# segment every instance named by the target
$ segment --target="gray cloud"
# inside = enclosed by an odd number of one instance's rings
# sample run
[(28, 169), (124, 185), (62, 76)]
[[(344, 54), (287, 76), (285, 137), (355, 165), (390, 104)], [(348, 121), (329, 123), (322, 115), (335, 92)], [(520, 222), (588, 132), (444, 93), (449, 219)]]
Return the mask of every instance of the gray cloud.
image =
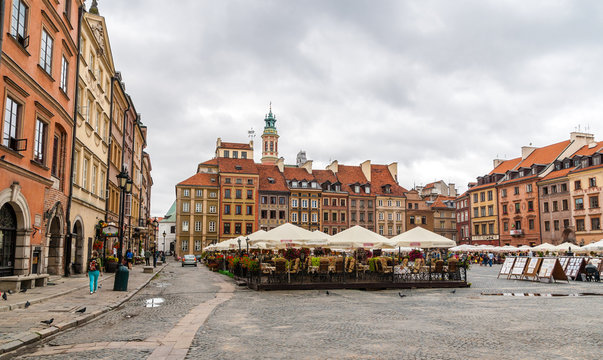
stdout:
[(603, 108), (600, 65), (603, 59), (600, 35), (603, 31), (603, 4), (598, 1), (383, 1), (181, 0), (168, 2), (157, 0), (101, 0), (99, 9), (107, 22), (115, 60), (149, 132), (149, 151), (153, 164), (153, 215), (162, 215), (173, 201), (175, 184), (193, 174), (198, 163), (212, 157), (217, 136), (229, 141), (247, 141), (247, 130), (253, 126), (259, 136), (269, 100), (277, 117), (281, 155), (292, 164), (299, 149), (305, 149), (317, 168), (334, 159), (353, 165), (370, 158), (375, 163), (399, 162), (399, 180), (406, 188), (438, 179), (454, 182), (463, 190), (468, 182), (491, 169), (493, 157), (518, 157), (521, 146), (530, 143), (539, 146), (567, 139), (576, 126), (590, 124), (590, 132), (600, 133)]

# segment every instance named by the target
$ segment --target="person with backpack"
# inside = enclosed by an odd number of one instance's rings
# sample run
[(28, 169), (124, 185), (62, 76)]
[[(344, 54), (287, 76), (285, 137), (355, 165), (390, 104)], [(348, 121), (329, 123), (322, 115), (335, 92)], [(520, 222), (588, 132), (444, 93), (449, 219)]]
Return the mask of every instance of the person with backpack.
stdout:
[(93, 251), (90, 259), (89, 259), (87, 267), (88, 271), (86, 275), (90, 280), (90, 293), (91, 295), (97, 291), (98, 285), (98, 280), (99, 276), (102, 276), (101, 267), (101, 262), (99, 257), (97, 251)]

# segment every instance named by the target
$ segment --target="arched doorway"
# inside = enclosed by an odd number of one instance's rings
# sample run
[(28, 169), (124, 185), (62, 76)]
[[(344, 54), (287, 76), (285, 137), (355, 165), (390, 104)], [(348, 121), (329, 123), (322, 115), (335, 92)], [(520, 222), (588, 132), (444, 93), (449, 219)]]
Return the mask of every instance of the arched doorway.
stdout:
[(571, 229), (567, 229), (567, 228), (563, 231), (562, 235), (562, 239), (561, 243), (569, 242), (575, 244), (576, 244), (575, 234)]
[(75, 256), (73, 265), (74, 273), (78, 274), (83, 272), (83, 264), (85, 263), (84, 242), (84, 235), (82, 222), (79, 219), (75, 221), (73, 229), (73, 235), (75, 243)]
[(47, 267), (48, 274), (55, 275), (60, 275), (62, 267), (62, 243), (62, 239), (60, 221), (59, 217), (52, 217), (49, 234), (48, 257), (48, 269)]
[(17, 234), (17, 217), (13, 208), (10, 204), (6, 203), (0, 208), (0, 276), (9, 276), (14, 275), (15, 261), (16, 238)]

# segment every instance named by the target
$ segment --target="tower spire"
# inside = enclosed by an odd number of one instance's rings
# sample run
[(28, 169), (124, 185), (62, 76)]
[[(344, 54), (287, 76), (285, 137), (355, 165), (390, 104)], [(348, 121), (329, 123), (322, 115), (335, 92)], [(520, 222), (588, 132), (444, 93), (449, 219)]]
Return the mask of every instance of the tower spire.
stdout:
[(97, 0), (92, 0), (92, 2), (89, 9), (89, 13), (97, 15), (99, 15), (98, 5)]
[(272, 104), (270, 100), (269, 107), (269, 113), (264, 117), (265, 125), (264, 130), (262, 136), (262, 156), (261, 160), (262, 164), (275, 164), (278, 159), (278, 141), (279, 135), (278, 135), (275, 123), (276, 122), (276, 118), (272, 112)]

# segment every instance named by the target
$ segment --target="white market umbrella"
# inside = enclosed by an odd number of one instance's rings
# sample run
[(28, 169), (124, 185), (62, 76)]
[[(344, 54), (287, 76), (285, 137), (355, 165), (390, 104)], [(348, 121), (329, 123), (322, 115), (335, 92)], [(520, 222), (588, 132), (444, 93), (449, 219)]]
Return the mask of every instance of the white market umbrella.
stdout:
[(566, 242), (555, 246), (555, 247), (557, 251), (570, 251), (570, 250), (575, 252), (576, 251), (582, 250), (583, 249), (579, 246), (572, 243)]
[(518, 248), (513, 246), (507, 245), (500, 247), (497, 249), (502, 252), (518, 252), (521, 250)]
[(541, 244), (532, 248), (532, 250), (537, 251), (557, 251), (556, 247), (553, 245), (549, 243), (544, 243), (542, 244)]
[(533, 248), (527, 245), (523, 245), (518, 248), (519, 251), (531, 251), (532, 249)]
[(420, 227), (416, 227), (396, 236), (388, 240), (392, 247), (396, 248), (399, 247), (409, 247), (432, 248), (450, 248), (457, 245), (454, 241), (435, 233)]
[(258, 242), (265, 242), (267, 246), (277, 248), (293, 246), (324, 246), (327, 242), (327, 235), (320, 232), (313, 232), (294, 225), (289, 223), (285, 223), (263, 234), (259, 234), (250, 239), (250, 244), (254, 244)]
[(597, 242), (588, 244), (582, 247), (582, 249), (590, 252), (591, 251), (603, 251), (603, 239)]
[(381, 248), (388, 243), (388, 239), (381, 235), (357, 225), (331, 236), (327, 242), (327, 246), (331, 248), (345, 249), (368, 248)]
[(455, 246), (449, 249), (449, 251), (457, 252), (464, 251), (473, 251), (477, 250), (477, 247), (467, 244), (463, 244), (461, 245)]

